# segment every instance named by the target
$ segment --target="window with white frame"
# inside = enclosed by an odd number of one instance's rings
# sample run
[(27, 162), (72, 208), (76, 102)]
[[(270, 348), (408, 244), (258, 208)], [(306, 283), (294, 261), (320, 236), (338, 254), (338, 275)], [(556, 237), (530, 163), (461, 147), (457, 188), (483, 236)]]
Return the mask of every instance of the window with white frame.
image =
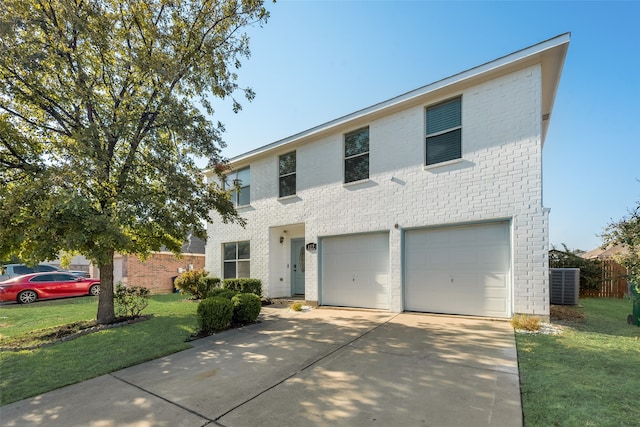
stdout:
[(231, 191), (232, 202), (237, 206), (244, 206), (250, 204), (250, 168), (248, 167), (228, 173), (225, 183), (225, 189)]
[(367, 179), (369, 178), (369, 128), (365, 127), (349, 133), (345, 134), (344, 182), (347, 183)]
[(296, 151), (279, 156), (279, 197), (284, 197), (294, 195), (296, 194)]
[(246, 278), (250, 277), (250, 241), (244, 241), (240, 242), (223, 243), (223, 278)]
[(426, 109), (426, 166), (461, 158), (461, 137), (462, 133), (461, 116), (461, 97), (453, 99)]

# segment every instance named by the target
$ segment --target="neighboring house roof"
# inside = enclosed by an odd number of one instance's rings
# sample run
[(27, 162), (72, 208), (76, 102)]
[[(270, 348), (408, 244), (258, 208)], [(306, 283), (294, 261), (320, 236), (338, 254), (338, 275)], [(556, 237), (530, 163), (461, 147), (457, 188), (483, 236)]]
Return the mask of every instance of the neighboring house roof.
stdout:
[[(186, 254), (205, 254), (205, 248), (206, 242), (203, 240), (191, 234), (189, 234), (186, 239), (181, 249), (181, 253)], [(165, 246), (161, 246), (160, 252), (169, 252)]]
[[(534, 64), (542, 64), (542, 103), (541, 107), (542, 129), (542, 143), (544, 144), (555, 98), (570, 39), (570, 32), (556, 37), (446, 78), (406, 93), (320, 125), (230, 159), (230, 162), (239, 167), (253, 159), (268, 154), (285, 146), (293, 147), (304, 144), (311, 138), (333, 132), (343, 127), (349, 127), (360, 121), (364, 122), (427, 102), (441, 91), (462, 89)], [(204, 170), (205, 175), (211, 175), (212, 169)]]
[(205, 253), (205, 247), (206, 243), (204, 240), (192, 235), (189, 235), (185, 243), (182, 248), (182, 253), (203, 254)]
[(612, 246), (605, 249), (599, 247), (591, 250), (582, 254), (581, 257), (587, 259), (608, 259), (612, 258), (616, 254), (626, 254), (629, 252), (627, 248), (620, 245)]

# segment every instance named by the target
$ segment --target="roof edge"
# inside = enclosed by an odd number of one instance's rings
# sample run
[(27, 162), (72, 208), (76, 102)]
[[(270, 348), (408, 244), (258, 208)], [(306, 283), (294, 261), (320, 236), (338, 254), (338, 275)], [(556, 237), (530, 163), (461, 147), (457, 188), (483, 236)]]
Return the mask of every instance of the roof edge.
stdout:
[[(230, 158), (228, 163), (236, 163), (279, 148), (294, 142), (314, 135), (349, 122), (396, 106), (441, 89), (470, 80), (484, 74), (519, 63), (563, 45), (567, 45), (570, 41), (570, 33), (567, 32), (530, 46), (450, 76), (373, 105), (294, 134), (290, 136)], [(206, 175), (211, 174), (211, 169), (207, 169), (202, 172)], [(560, 63), (564, 63), (565, 50)]]

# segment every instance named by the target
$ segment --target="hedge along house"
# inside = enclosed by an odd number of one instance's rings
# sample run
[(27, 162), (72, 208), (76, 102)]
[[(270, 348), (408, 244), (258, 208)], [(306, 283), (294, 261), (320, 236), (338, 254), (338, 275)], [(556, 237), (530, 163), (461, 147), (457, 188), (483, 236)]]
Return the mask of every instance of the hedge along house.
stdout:
[[(312, 304), (469, 315), (509, 318), (515, 313), (549, 315), (548, 258), (548, 212), (542, 200), (542, 151), (570, 38), (565, 34), (233, 158), (225, 186), (241, 189), (232, 193), (240, 215), (247, 220), (246, 227), (218, 222), (208, 224), (205, 269), (221, 277), (251, 277), (263, 280), (263, 292), (270, 297), (302, 296)], [(215, 179), (215, 174), (207, 172), (208, 179)]]

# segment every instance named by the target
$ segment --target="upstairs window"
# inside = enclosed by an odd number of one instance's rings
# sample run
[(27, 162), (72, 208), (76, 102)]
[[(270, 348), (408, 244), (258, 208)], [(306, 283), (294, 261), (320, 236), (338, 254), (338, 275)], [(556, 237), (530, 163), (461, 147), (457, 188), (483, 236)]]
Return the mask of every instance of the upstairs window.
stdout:
[(369, 128), (367, 127), (345, 134), (345, 151), (344, 170), (345, 175), (344, 182), (347, 183), (367, 179), (369, 178)]
[(223, 277), (224, 279), (233, 278), (246, 278), (250, 277), (250, 241), (223, 243), (223, 256), (224, 260)]
[(244, 206), (250, 204), (250, 168), (248, 167), (229, 173), (225, 182), (225, 189), (231, 191), (232, 202), (237, 206)]
[(295, 151), (279, 157), (279, 197), (284, 197), (294, 195), (296, 194), (296, 153)]
[(461, 98), (457, 98), (426, 109), (426, 166), (461, 158), (461, 136), (462, 132), (461, 119)]

